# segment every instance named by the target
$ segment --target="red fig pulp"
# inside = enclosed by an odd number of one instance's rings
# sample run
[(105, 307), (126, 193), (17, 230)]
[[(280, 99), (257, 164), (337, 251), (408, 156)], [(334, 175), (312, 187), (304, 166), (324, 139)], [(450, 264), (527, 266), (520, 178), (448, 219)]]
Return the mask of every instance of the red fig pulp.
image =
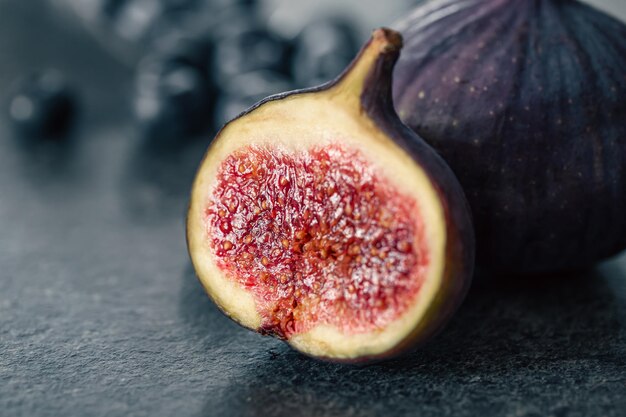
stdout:
[(383, 327), (406, 311), (423, 281), (423, 271), (429, 260), (428, 248), (425, 244), (418, 205), (412, 197), (393, 190), (385, 179), (368, 164), (356, 150), (347, 150), (335, 145), (292, 154), (258, 147), (249, 147), (232, 154), (222, 163), (215, 188), (207, 210), (208, 233), (220, 268), (253, 293), (262, 319), (262, 331), (285, 338), (309, 330), (313, 324), (329, 324), (347, 332), (363, 332)]

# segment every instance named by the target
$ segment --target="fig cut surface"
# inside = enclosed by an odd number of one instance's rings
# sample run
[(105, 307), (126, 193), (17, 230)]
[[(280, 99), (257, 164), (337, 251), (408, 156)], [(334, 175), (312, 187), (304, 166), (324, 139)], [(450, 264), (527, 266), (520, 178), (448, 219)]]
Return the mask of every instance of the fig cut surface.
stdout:
[(465, 199), (453, 173), (431, 149), (397, 119), (391, 101), (391, 72), (402, 44), (399, 34), (387, 29), (378, 29), (349, 68), (338, 79), (320, 87), (269, 97), (226, 125), (214, 139), (200, 167), (194, 183), (187, 224), (188, 247), (195, 270), (207, 292), (225, 314), (247, 328), (281, 338), (305, 354), (325, 359), (354, 362), (391, 357), (414, 347), (435, 333), (449, 318), (465, 295), (473, 267), (473, 232)]

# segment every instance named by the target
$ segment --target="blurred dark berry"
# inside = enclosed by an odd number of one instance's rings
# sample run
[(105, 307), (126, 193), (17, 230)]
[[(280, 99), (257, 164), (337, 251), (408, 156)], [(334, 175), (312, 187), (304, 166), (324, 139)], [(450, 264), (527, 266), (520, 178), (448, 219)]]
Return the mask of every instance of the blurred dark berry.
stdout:
[(283, 74), (267, 70), (260, 70), (234, 76), (223, 86), (223, 93), (216, 105), (215, 123), (218, 128), (241, 113), (257, 102), (268, 96), (287, 91), (293, 90), (294, 86), (289, 77)]
[(128, 0), (99, 0), (99, 9), (98, 11), (101, 17), (107, 19), (115, 19), (120, 10)]
[(278, 35), (258, 27), (248, 28), (239, 34), (221, 39), (216, 46), (213, 69), (215, 78), (220, 84), (226, 82), (235, 75), (263, 69), (288, 74), (290, 69), (290, 58), (292, 49), (290, 43)]
[(192, 12), (202, 6), (207, 1), (203, 0), (160, 0), (166, 13), (188, 12), (186, 11)]
[(207, 130), (212, 121), (214, 94), (203, 73), (194, 67), (188, 66), (176, 66), (164, 71), (151, 72), (148, 71), (138, 74), (137, 95), (135, 99), (135, 106), (136, 114), (146, 140), (156, 144), (178, 144), (183, 143), (193, 136)]
[(28, 76), (17, 83), (15, 90), (10, 97), (8, 107), (9, 117), (14, 127), (20, 135), (31, 137), (59, 138), (64, 136), (70, 128), (74, 120), (77, 108), (76, 98), (67, 81), (60, 72), (53, 70), (46, 70)]
[(299, 87), (308, 87), (321, 84), (335, 78), (354, 59), (360, 44), (357, 37), (355, 28), (346, 21), (335, 19), (327, 19), (313, 22), (306, 26), (296, 38), (294, 45), (294, 50), (291, 67), (294, 79)]
[(213, 42), (207, 35), (192, 38), (179, 36), (162, 39), (156, 44), (152, 53), (141, 61), (137, 69), (135, 107), (138, 120), (146, 138), (152, 142), (181, 143), (195, 135), (204, 132), (211, 126), (216, 90), (209, 69), (213, 54)]
[(163, 71), (167, 71), (173, 68), (181, 66), (187, 66), (195, 68), (202, 73), (208, 80), (214, 54), (214, 43), (208, 34), (192, 37), (174, 36), (161, 38), (155, 44), (152, 52), (146, 61), (156, 61), (160, 62)]
[(223, 8), (237, 5), (242, 6), (246, 6), (250, 7), (255, 6), (260, 2), (257, 0), (208, 0), (208, 3), (213, 7)]

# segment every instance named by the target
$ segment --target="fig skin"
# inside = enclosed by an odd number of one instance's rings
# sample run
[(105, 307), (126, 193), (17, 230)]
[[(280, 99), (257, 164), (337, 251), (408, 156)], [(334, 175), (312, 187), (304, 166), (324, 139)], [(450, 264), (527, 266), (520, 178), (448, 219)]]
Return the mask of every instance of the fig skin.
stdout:
[(524, 274), (584, 268), (626, 249), (626, 75), (626, 25), (580, 2), (549, 0), (433, 0), (422, 5), (396, 26), (405, 36), (405, 50), (395, 70), (394, 98), (400, 118), (438, 151), (451, 166), (463, 186), (473, 212), (477, 239), (477, 267), (490, 272)]
[[(394, 36), (397, 50), (388, 52), (379, 59), (366, 80), (360, 99), (362, 108), (376, 124), (383, 131), (399, 146), (412, 156), (424, 170), (432, 182), (437, 185), (437, 191), (444, 206), (446, 221), (449, 231), (444, 277), (448, 280), (447, 289), (433, 305), (429, 313), (433, 318), (425, 329), (417, 329), (394, 351), (382, 356), (383, 360), (418, 347), (442, 329), (452, 316), (464, 298), (469, 288), (474, 269), (475, 247), (474, 227), (470, 215), (471, 211), (463, 190), (451, 169), (438, 153), (419, 136), (400, 120), (394, 108), (392, 89), (393, 71), (399, 56), (399, 49), (404, 44), (401, 35), (390, 32), (386, 36)], [(467, 277), (459, 281), (454, 277)]]
[[(442, 211), (445, 225), (445, 241), (439, 287), (415, 327), (398, 341), (392, 348), (370, 354), (338, 357), (333, 355), (313, 354), (300, 346), (290, 345), (306, 355), (329, 361), (348, 363), (363, 363), (388, 359), (415, 349), (436, 334), (447, 323), (466, 295), (473, 274), (474, 256), (474, 234), (469, 208), (462, 189), (453, 173), (441, 157), (410, 129), (401, 122), (394, 110), (392, 98), (392, 72), (402, 46), (402, 36), (389, 29), (378, 29), (350, 66), (336, 79), (321, 86), (274, 95), (259, 102), (224, 126), (210, 146), (199, 169), (193, 189), (187, 224), (187, 239), (190, 255), (198, 276), (208, 294), (226, 315), (245, 327), (252, 328), (220, 301), (215, 289), (208, 283), (209, 277), (204, 276), (196, 254), (199, 250), (198, 238), (194, 236), (201, 223), (197, 217), (201, 211), (202, 191), (200, 187), (207, 182), (201, 178), (203, 166), (208, 165), (213, 150), (224, 131), (241, 119), (274, 102), (289, 99), (292, 106), (298, 106), (297, 100), (305, 100), (318, 94), (337, 92), (339, 97), (330, 100), (342, 100), (342, 105), (357, 109), (368, 129), (382, 133), (405, 152), (423, 171), (434, 190)], [(263, 333), (261, 328), (251, 329)], [(360, 346), (354, 346), (355, 352)]]

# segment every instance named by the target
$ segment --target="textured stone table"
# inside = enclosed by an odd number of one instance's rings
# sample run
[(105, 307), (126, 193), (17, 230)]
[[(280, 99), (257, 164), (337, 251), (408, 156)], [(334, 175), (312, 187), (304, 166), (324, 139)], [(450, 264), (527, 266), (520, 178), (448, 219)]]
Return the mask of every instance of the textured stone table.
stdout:
[(68, 145), (20, 146), (3, 119), (0, 123), (0, 416), (319, 416), (626, 416), (626, 258), (616, 259), (588, 273), (523, 281), (478, 280), (450, 326), (433, 343), (405, 359), (364, 367), (327, 364), (302, 357), (278, 341), (253, 334), (231, 323), (209, 302), (193, 274), (185, 251), (183, 217), (190, 180), (205, 144), (199, 143), (182, 151), (158, 153), (139, 144), (131, 122), (127, 95), (131, 87), (131, 72), (112, 61), (77, 28), (44, 10), (34, 11), (28, 1), (0, 0), (0, 92), (4, 93), (13, 77), (28, 69), (52, 64), (70, 75), (82, 93), (83, 111), (73, 139)]

